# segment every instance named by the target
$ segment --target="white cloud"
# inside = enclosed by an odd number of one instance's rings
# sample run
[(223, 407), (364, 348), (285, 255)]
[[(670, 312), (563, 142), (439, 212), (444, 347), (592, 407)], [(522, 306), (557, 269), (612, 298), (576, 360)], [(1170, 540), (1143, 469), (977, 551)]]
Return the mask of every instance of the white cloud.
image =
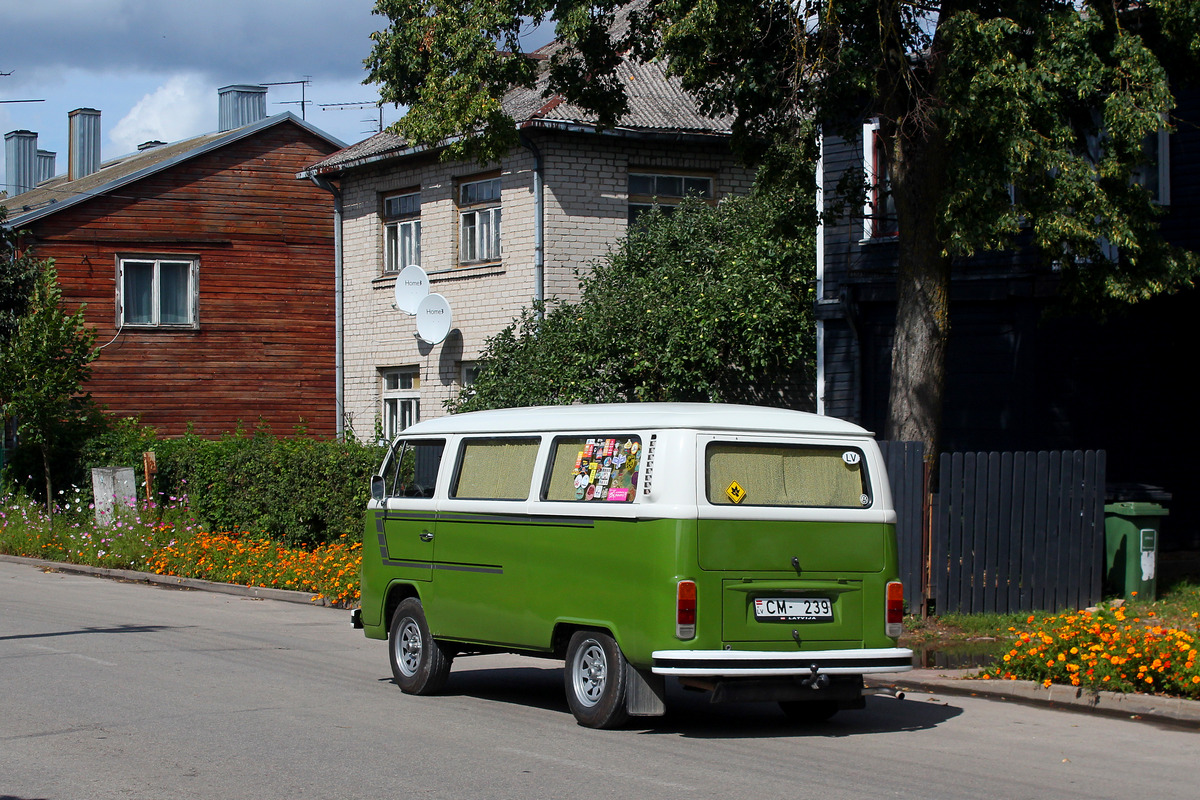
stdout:
[(139, 144), (156, 139), (166, 142), (178, 141), (217, 128), (217, 89), (208, 84), (197, 74), (184, 74), (171, 77), (166, 83), (137, 102), (126, 116), (117, 122), (108, 136), (120, 154), (133, 152)]

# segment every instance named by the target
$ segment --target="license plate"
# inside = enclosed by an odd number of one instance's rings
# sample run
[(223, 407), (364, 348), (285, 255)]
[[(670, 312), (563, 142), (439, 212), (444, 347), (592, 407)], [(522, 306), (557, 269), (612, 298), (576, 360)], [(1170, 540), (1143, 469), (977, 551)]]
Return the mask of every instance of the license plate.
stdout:
[(832, 601), (827, 598), (755, 598), (755, 618), (760, 621), (795, 622), (818, 621), (833, 621)]

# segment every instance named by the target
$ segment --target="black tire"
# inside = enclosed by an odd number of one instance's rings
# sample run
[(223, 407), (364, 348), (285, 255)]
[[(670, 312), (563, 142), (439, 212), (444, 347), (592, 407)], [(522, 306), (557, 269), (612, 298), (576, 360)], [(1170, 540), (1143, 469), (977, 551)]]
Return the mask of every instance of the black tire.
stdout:
[(779, 701), (780, 708), (789, 719), (801, 723), (818, 723), (826, 721), (835, 715), (839, 709), (838, 701), (826, 700), (815, 700), (813, 701)]
[(450, 671), (451, 661), (439, 643), (431, 637), (420, 600), (416, 598), (407, 598), (399, 604), (392, 616), (389, 634), (389, 654), (394, 680), (405, 693), (417, 695), (427, 695), (436, 693), (444, 687)]
[(614, 640), (608, 634), (596, 631), (583, 630), (573, 633), (567, 648), (564, 680), (568, 704), (579, 725), (601, 729), (617, 728), (627, 722), (625, 658)]

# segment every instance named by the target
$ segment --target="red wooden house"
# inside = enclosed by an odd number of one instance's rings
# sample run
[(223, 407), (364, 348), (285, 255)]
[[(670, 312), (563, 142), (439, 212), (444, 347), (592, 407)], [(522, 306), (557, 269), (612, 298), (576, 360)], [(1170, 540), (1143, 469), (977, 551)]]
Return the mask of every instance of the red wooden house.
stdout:
[[(39, 258), (53, 257), (69, 308), (86, 303), (85, 320), (96, 329), (100, 349), (87, 390), (115, 416), (136, 416), (169, 437), (191, 429), (206, 437), (262, 423), (278, 434), (289, 434), (302, 425), (311, 435), (335, 434), (334, 236), (331, 195), (295, 175), (344, 145), (290, 113), (265, 117), (265, 87), (238, 86), (221, 89), (220, 131), (173, 144), (149, 143), (132, 155), (100, 164), (99, 112), (83, 108), (71, 113), (70, 170), (7, 199), (8, 223)], [(20, 148), (9, 147), (9, 176), (33, 173), (12, 161)]]

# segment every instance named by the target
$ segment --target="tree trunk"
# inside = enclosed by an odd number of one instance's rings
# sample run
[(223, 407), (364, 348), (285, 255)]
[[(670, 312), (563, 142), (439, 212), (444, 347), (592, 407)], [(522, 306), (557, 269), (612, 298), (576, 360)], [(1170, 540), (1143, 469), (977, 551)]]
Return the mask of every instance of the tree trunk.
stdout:
[(888, 423), (884, 435), (890, 440), (924, 442), (927, 461), (937, 462), (945, 380), (945, 353), (949, 330), (950, 257), (944, 254), (935, 202), (945, 192), (945, 152), (943, 132), (934, 125), (915, 125), (911, 124), (894, 132), (891, 165), (891, 189), (895, 199), (899, 237), (896, 322), (892, 349)]
[[(905, 247), (902, 241), (897, 286), (897, 312), (892, 351), (888, 422), (885, 434), (887, 439), (898, 441), (920, 441), (925, 444), (926, 460), (935, 459), (940, 442), (940, 428), (945, 380), (945, 351), (949, 328), (949, 259), (922, 247)], [(903, 216), (898, 216), (903, 227)]]

